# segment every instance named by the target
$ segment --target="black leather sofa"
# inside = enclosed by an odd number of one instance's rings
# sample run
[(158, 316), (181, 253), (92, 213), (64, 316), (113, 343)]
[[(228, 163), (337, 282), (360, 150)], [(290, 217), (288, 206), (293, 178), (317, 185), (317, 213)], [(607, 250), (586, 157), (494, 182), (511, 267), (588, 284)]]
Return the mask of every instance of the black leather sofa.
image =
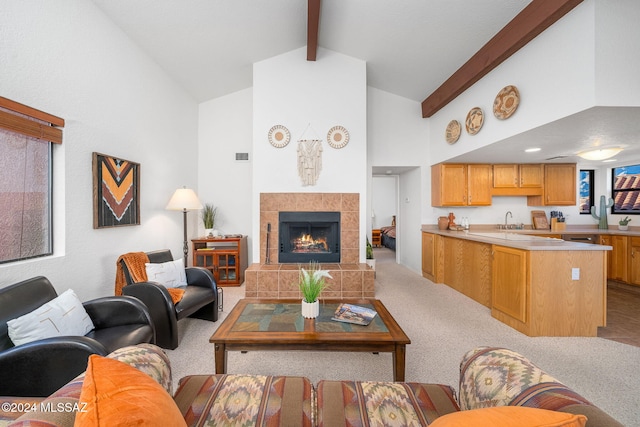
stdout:
[[(166, 349), (174, 349), (178, 347), (179, 339), (177, 321), (186, 317), (193, 317), (216, 322), (218, 318), (218, 289), (214, 278), (210, 271), (201, 267), (189, 267), (185, 268), (187, 283), (183, 297), (178, 303), (174, 304), (166, 288), (159, 284), (151, 281), (134, 283), (124, 261), (120, 261), (125, 275), (126, 284), (122, 289), (122, 293), (140, 299), (148, 308), (156, 329), (156, 345)], [(151, 263), (161, 263), (174, 261), (170, 250), (165, 249), (146, 253)]]
[(0, 396), (47, 396), (87, 369), (87, 358), (92, 354), (106, 355), (119, 348), (135, 344), (155, 342), (155, 329), (148, 311), (144, 304), (132, 297), (120, 296), (112, 296), (95, 299), (82, 304), (96, 327), (85, 336), (65, 336), (49, 338), (15, 346), (9, 337), (7, 322), (30, 312), (57, 297), (56, 291), (48, 279), (42, 275), (0, 289)]

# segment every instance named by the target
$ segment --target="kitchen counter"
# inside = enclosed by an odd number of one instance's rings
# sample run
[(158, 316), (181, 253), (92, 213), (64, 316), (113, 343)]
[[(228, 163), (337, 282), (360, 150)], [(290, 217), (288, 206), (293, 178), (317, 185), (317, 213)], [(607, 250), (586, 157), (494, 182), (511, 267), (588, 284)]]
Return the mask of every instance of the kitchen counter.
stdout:
[[(490, 309), (492, 317), (529, 336), (597, 336), (598, 327), (606, 326), (606, 291), (607, 255), (614, 247), (603, 245), (565, 241), (556, 237), (568, 234), (602, 234), (593, 229), (565, 230), (558, 232), (543, 230), (500, 230), (490, 226), (485, 227), (477, 226), (468, 231), (439, 230), (436, 226), (422, 226), (422, 275), (435, 283), (443, 283)], [(614, 229), (609, 234), (619, 234)]]
[(540, 235), (577, 234), (620, 234), (621, 232), (613, 233), (613, 231), (601, 230), (605, 233), (597, 233), (594, 229), (575, 231), (564, 230), (561, 232), (553, 232), (549, 230), (518, 230), (514, 229), (510, 230), (501, 230), (494, 228), (480, 228), (461, 231), (445, 230), (440, 230), (435, 226), (423, 226), (421, 231), (443, 236), (474, 241), (482, 243), (494, 244), (526, 250), (535, 251), (596, 251), (611, 250), (612, 246), (574, 242), (570, 242), (554, 237), (539, 237)]

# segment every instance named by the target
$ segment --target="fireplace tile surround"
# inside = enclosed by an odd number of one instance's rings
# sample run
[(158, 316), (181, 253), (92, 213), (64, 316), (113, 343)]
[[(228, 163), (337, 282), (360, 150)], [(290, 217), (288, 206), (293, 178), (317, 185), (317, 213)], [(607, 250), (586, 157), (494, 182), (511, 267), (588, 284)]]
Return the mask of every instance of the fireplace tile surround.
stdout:
[[(331, 286), (323, 292), (323, 297), (340, 298), (371, 298), (375, 296), (374, 283), (374, 271), (363, 263), (359, 263), (360, 250), (359, 219), (360, 199), (358, 193), (260, 193), (260, 262), (252, 264), (245, 272), (245, 297), (250, 298), (302, 298), (297, 286), (298, 278), (298, 264), (278, 264), (278, 224), (280, 211), (298, 212), (315, 211), (335, 211), (341, 213), (341, 262), (333, 264), (321, 264), (322, 268), (328, 270), (333, 278), (326, 282)], [(267, 224), (272, 224), (269, 239), (269, 248), (270, 264), (266, 264), (267, 238)]]

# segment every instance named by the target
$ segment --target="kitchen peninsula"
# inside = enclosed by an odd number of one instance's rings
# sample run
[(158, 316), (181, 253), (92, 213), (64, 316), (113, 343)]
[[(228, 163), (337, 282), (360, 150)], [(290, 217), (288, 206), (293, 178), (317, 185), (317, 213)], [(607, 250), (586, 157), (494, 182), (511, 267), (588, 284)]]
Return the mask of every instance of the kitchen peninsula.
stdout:
[(435, 282), (447, 285), (491, 309), (492, 316), (511, 327), (529, 336), (597, 336), (597, 327), (606, 325), (607, 251), (611, 250), (611, 246), (569, 242), (554, 237), (541, 237), (509, 230), (456, 231), (440, 230), (434, 226), (422, 226), (422, 264), (423, 276)]

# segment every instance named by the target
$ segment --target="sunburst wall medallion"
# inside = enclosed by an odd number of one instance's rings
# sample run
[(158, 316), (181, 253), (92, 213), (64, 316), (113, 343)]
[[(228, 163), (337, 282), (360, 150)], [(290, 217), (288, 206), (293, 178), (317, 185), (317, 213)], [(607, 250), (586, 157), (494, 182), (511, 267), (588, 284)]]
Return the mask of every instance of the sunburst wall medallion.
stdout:
[(290, 133), (288, 129), (284, 126), (280, 125), (276, 125), (269, 130), (268, 137), (270, 144), (277, 148), (282, 148), (286, 146), (290, 141)]
[(349, 134), (347, 130), (342, 126), (333, 126), (329, 131), (327, 135), (327, 141), (329, 145), (333, 148), (338, 149), (342, 148), (348, 144), (349, 140)]

